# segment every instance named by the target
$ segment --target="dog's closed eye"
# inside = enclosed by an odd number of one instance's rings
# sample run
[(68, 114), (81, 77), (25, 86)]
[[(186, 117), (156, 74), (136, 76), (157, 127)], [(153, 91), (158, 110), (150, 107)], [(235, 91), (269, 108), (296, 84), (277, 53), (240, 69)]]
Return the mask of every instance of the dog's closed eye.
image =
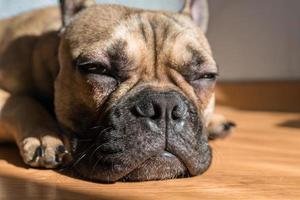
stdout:
[(99, 75), (106, 76), (119, 80), (119, 77), (116, 71), (112, 68), (108, 62), (104, 62), (96, 61), (82, 57), (79, 56), (76, 60), (75, 58), (74, 64), (76, 68), (81, 74), (86, 75)]
[(212, 72), (208, 72), (206, 73), (202, 73), (194, 78), (192, 81), (203, 80), (216, 80), (216, 79), (218, 75), (217, 73)]
[(108, 67), (101, 63), (85, 62), (83, 63), (78, 63), (76, 67), (77, 67), (80, 72), (86, 74), (100, 74), (105, 75), (109, 72), (107, 68)]

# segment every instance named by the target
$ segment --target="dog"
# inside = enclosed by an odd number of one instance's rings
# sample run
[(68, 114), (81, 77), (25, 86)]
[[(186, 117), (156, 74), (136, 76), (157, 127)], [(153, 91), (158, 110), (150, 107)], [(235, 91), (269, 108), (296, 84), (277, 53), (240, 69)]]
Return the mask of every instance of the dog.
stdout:
[(0, 89), (8, 93), (7, 98), (1, 97), (3, 101), (0, 123), (2, 140), (13, 140), (17, 145), (24, 162), (31, 167), (46, 168), (55, 168), (67, 166), (80, 177), (96, 182), (136, 181), (157, 180), (199, 175), (206, 171), (211, 164), (212, 152), (207, 140), (223, 137), (229, 133), (234, 124), (220, 115), (214, 113), (214, 105), (215, 99), (214, 90), (218, 73), (218, 68), (205, 35), (208, 21), (208, 9), (206, 0), (186, 0), (184, 8), (179, 12), (155, 11), (108, 4), (97, 5), (93, 0), (60, 0), (60, 7), (45, 8), (0, 21)]

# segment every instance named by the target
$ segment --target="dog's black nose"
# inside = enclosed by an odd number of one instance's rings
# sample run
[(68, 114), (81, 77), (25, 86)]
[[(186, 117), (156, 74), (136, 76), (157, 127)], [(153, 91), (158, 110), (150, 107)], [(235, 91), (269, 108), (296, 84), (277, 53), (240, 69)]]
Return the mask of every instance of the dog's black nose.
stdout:
[(180, 96), (180, 95), (175, 92), (167, 92), (165, 93), (157, 93), (146, 96), (141, 97), (137, 102), (133, 110), (133, 114), (138, 118), (145, 118), (152, 121), (165, 121), (165, 123), (171, 124), (175, 127), (179, 128), (179, 124), (183, 125), (182, 121), (184, 120), (188, 113), (188, 108), (187, 106)]

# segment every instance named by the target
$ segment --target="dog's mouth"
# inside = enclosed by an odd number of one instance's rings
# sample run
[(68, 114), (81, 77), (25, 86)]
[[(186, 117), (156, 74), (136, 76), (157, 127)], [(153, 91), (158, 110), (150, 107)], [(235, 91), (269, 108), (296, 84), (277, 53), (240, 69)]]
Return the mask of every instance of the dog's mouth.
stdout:
[(78, 140), (76, 151), (74, 153), (74, 160), (71, 165), (73, 170), (82, 178), (98, 182), (109, 183), (120, 181), (136, 181), (159, 180), (195, 176), (200, 174), (206, 171), (210, 165), (211, 161), (211, 149), (208, 144), (206, 135), (201, 131), (198, 133), (193, 133), (189, 127), (185, 127), (185, 131), (178, 133), (171, 131), (167, 134), (160, 132), (146, 131), (142, 132), (141, 127), (135, 127), (136, 132), (129, 133), (125, 130), (121, 135), (118, 131), (112, 130), (103, 132), (101, 137), (92, 141)]
[(122, 180), (127, 181), (136, 181), (155, 180), (159, 180), (177, 178), (186, 177), (190, 176), (188, 170), (184, 164), (174, 155), (166, 151), (163, 151), (157, 155), (152, 157), (147, 160), (142, 164), (123, 178)]
[(211, 149), (207, 144), (203, 144), (201, 148), (194, 152), (186, 153), (183, 147), (176, 153), (183, 153), (179, 156), (164, 150), (157, 150), (158, 153), (154, 153), (153, 149), (147, 152), (148, 149), (144, 149), (145, 152), (141, 152), (141, 149), (135, 150), (140, 153), (129, 154), (125, 152), (121, 153), (115, 153), (108, 155), (104, 155), (103, 153), (97, 154), (96, 152), (100, 147), (91, 148), (89, 151), (81, 151), (75, 159), (72, 168), (82, 178), (97, 182), (108, 183), (112, 183), (118, 181), (142, 181), (159, 180), (179, 178), (194, 176), (201, 174), (207, 170), (211, 161)]
[(159, 180), (190, 176), (194, 176), (203, 173), (209, 167), (211, 160), (211, 150), (208, 144), (207, 137), (205, 130), (193, 104), (189, 103), (184, 97), (175, 92), (160, 93), (146, 90), (130, 98), (111, 109), (108, 115), (102, 120), (108, 123), (101, 127), (107, 127), (99, 131), (94, 140), (86, 142), (79, 140), (74, 156), (75, 156), (73, 167), (79, 175), (90, 180), (102, 182), (131, 181)]

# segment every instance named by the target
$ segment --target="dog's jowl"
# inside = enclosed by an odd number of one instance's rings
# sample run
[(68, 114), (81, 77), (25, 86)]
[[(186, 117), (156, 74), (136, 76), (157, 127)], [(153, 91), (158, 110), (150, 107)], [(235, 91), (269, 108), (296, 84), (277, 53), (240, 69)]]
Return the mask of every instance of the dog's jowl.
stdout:
[(115, 5), (97, 5), (93, 0), (60, 0), (60, 8), (47, 8), (27, 13), (8, 19), (0, 21), (0, 88), (11, 94), (1, 109), (1, 136), (12, 136), (17, 144), (24, 162), (33, 167), (53, 168), (66, 166), (82, 178), (102, 182), (156, 180), (199, 175), (207, 170), (211, 162), (212, 152), (207, 140), (228, 134), (232, 125), (223, 117), (213, 114), (214, 102), (214, 90), (218, 69), (205, 36), (208, 18), (208, 10), (206, 0), (187, 0), (183, 9), (179, 13), (144, 10)]

